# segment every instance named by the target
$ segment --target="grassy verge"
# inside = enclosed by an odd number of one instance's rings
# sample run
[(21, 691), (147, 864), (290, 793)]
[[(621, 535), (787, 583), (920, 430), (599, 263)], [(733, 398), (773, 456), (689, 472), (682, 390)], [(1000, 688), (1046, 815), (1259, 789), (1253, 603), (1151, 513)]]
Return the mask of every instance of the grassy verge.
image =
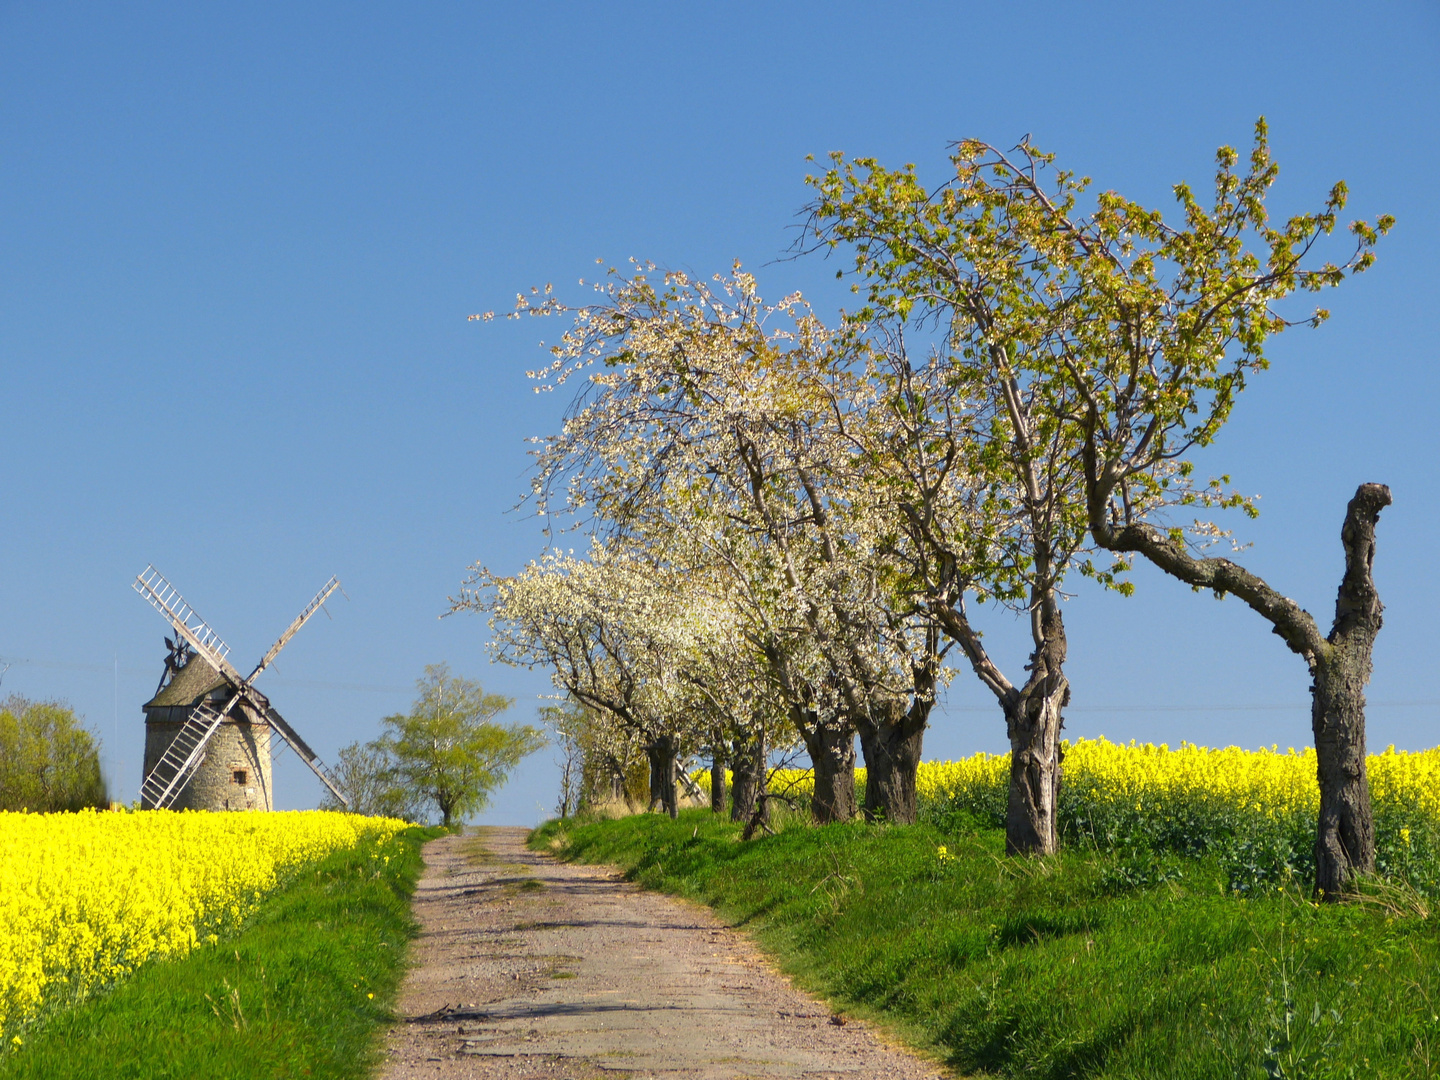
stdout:
[(1440, 1074), (1440, 930), (1417, 894), (1398, 887), (1357, 904), (1317, 907), (1294, 889), (1238, 898), (1218, 861), (1136, 852), (1071, 851), (1046, 861), (1006, 859), (1000, 831), (981, 827), (790, 826), (772, 838), (740, 843), (736, 828), (704, 811), (687, 811), (676, 822), (653, 814), (585, 824), (551, 822), (531, 840), (577, 860), (618, 864), (641, 885), (701, 900), (753, 934), (799, 984), (842, 1009), (875, 1018), (965, 1075), (1038, 1078), (1420, 1078)]
[(376, 1030), (390, 1020), (390, 1006), (404, 969), (404, 949), (415, 930), (408, 903), (421, 868), (420, 844), (439, 830), (409, 829), (386, 847), (388, 861), (374, 856), (373, 844), (338, 852), (302, 872), (290, 884), (267, 899), (240, 934), (178, 960), (151, 964), (103, 995), (54, 1014), (14, 1052), (0, 1055), (0, 1080), (90, 1078), (162, 1080), (222, 1076), (233, 1079), (364, 1076), (376, 1053)]

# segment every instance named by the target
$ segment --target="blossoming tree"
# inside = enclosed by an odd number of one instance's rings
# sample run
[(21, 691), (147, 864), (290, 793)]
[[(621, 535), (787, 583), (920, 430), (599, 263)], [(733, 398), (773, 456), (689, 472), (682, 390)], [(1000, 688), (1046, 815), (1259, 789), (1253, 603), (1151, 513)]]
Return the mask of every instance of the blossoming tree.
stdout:
[(650, 547), (684, 544), (691, 560), (728, 575), (746, 618), (747, 637), (765, 663), (812, 758), (817, 778), (814, 808), (818, 820), (844, 820), (855, 810), (853, 770), (857, 730), (870, 767), (866, 812), (901, 822), (915, 817), (914, 771), (937, 687), (944, 678), (941, 640), (928, 616), (895, 582), (890, 566), (891, 525), (877, 514), (868, 486), (854, 484), (857, 443), (849, 430), (870, 408), (870, 386), (863, 377), (865, 343), (847, 328), (832, 334), (795, 295), (766, 306), (751, 276), (738, 270), (712, 286), (672, 272), (657, 289), (645, 268), (629, 277), (614, 276), (592, 305), (570, 309), (547, 297), (535, 310), (567, 313), (574, 319), (541, 377), (553, 387), (584, 371), (586, 379), (562, 431), (541, 448), (534, 492), (541, 512), (585, 516), (602, 531)]

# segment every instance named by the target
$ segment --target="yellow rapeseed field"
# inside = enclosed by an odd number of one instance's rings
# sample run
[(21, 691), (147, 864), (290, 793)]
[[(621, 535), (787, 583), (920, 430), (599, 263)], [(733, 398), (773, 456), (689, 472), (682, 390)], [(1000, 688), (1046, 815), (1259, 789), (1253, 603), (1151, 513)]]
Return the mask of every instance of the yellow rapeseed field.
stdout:
[(0, 813), (0, 1032), (17, 1027), (50, 1002), (77, 1000), (155, 958), (178, 955), (239, 925), (264, 895), (298, 867), (367, 838), (386, 840), (406, 825), (402, 821), (316, 811), (275, 813), (211, 813), (159, 811), (108, 813), (90, 811), (74, 814)]
[[(1212, 749), (1185, 743), (1175, 750), (1164, 744), (1116, 744), (1104, 739), (1082, 739), (1066, 745), (1063, 780), (1069, 794), (1096, 809), (1112, 806), (1142, 811), (1203, 802), (1214, 807), (1278, 817), (1313, 814), (1319, 809), (1315, 750), (1262, 749), (1250, 752), (1239, 748)], [(1406, 753), (1392, 748), (1368, 758), (1370, 785), (1377, 810), (1393, 809), (1440, 819), (1440, 749)], [(948, 801), (959, 798), (975, 806), (997, 803), (1003, 808), (1008, 779), (1009, 755), (979, 753), (959, 761), (921, 763), (917, 778), (918, 796), (924, 801)], [(771, 778), (771, 790), (803, 797), (814, 791), (809, 770), (778, 770)], [(695, 777), (708, 791), (709, 771), (701, 771)], [(865, 769), (857, 769), (857, 782), (864, 783)]]

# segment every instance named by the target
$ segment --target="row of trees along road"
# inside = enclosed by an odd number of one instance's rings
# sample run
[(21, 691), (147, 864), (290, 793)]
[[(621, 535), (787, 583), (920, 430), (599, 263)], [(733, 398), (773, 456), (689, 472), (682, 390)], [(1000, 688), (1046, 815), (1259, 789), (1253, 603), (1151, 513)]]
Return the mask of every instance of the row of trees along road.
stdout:
[[(598, 285), (594, 302), (569, 307), (548, 288), (522, 298), (513, 315), (565, 316), (571, 323), (538, 378), (543, 389), (578, 385), (562, 431), (539, 444), (530, 498), (539, 513), (590, 536), (583, 556), (557, 550), (510, 577), (477, 566), (452, 606), (490, 614), (498, 659), (551, 669), (557, 687), (597, 719), (615, 761), (636, 746), (648, 755), (660, 803), (675, 812), (675, 761), (697, 752), (748, 763), (767, 746), (801, 742), (815, 767), (814, 819), (914, 821), (923, 733), (938, 692), (966, 665), (995, 696), (1013, 748), (1005, 836), (1012, 855), (1054, 852), (1068, 643), (1060, 602), (1067, 575), (1077, 573), (1125, 594), (1135, 554), (1196, 587), (1235, 595), (1269, 621), (1314, 674), (1314, 724), (1321, 784), (1316, 887), (1332, 898), (1373, 861), (1362, 700), (1381, 609), (1370, 575), (1376, 521), (1389, 489), (1363, 484), (1344, 518), (1345, 572), (1330, 636), (1293, 602), (1231, 560), (1203, 554), (1229, 535), (1207, 517), (1221, 509), (1256, 510), (1225, 478), (1201, 479), (1187, 457), (1216, 438), (1272, 335), (1295, 323), (1276, 306), (1297, 291), (1319, 291), (1369, 267), (1390, 218), (1352, 223), (1343, 261), (1326, 261), (1318, 247), (1335, 231), (1347, 192), (1338, 184), (1318, 211), (1272, 226), (1264, 202), (1277, 174), (1261, 121), (1245, 168), (1232, 148), (1221, 148), (1210, 205), (1177, 184), (1181, 224), (1109, 191), (1082, 204), (1089, 184), (1026, 142), (1006, 153), (976, 140), (956, 145), (947, 182), (927, 190), (914, 171), (836, 155), (811, 184), (806, 250), (850, 254), (864, 306), (827, 328), (797, 294), (768, 305), (740, 267), (708, 283), (638, 264)], [(970, 621), (969, 603), (1005, 604), (1028, 619), (1033, 648), (1023, 672), (1003, 671)], [(856, 807), (854, 745), (857, 734), (868, 771), (864, 807)], [(1327, 313), (1316, 309), (1297, 321), (1318, 326)]]

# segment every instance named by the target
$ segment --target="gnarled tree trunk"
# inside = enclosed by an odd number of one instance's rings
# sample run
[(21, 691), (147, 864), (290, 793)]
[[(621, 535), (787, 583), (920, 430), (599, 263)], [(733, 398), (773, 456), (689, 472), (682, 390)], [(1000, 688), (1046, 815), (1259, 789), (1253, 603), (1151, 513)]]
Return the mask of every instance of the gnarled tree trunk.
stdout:
[(864, 811), (867, 820), (913, 825), (918, 816), (917, 775), (923, 747), (923, 736), (932, 702), (917, 699), (907, 709), (903, 701), (880, 703), (880, 722), (869, 716), (857, 724), (867, 771)]
[(1255, 575), (1225, 558), (1193, 558), (1180, 543), (1144, 522), (1119, 525), (1108, 518), (1109, 490), (1099, 481), (1098, 456), (1087, 447), (1090, 527), (1096, 542), (1112, 551), (1138, 551), (1162, 570), (1195, 587), (1236, 595), (1267, 620), (1290, 649), (1306, 660), (1312, 674), (1312, 720), (1321, 798), (1315, 845), (1316, 892), (1329, 901), (1342, 898), (1356, 874), (1374, 870), (1374, 822), (1366, 766), (1364, 690), (1370, 675), (1374, 641), (1382, 623), (1382, 607), (1371, 575), (1379, 513), (1393, 501), (1387, 485), (1362, 483), (1349, 503), (1342, 531), (1346, 568), (1337, 596), (1336, 614), (1330, 635), (1322, 639), (1313, 616)]
[(668, 734), (657, 737), (645, 747), (650, 769), (650, 797), (649, 808), (653, 809), (657, 803), (673, 818), (678, 817), (678, 805), (676, 775), (676, 762), (677, 750), (674, 738)]
[(849, 821), (856, 814), (855, 780), (855, 728), (843, 717), (837, 717), (829, 721), (797, 722), (813, 766), (814, 784), (811, 806), (813, 820), (818, 824)]
[(980, 679), (995, 694), (1004, 713), (1011, 747), (1011, 763), (1005, 824), (1007, 854), (1050, 855), (1059, 847), (1058, 800), (1062, 776), (1060, 736), (1063, 725), (1063, 709), (1069, 702), (1069, 686), (1063, 669), (1067, 653), (1067, 639), (1056, 595), (1042, 580), (1032, 591), (1031, 633), (1035, 645), (1028, 668), (1030, 674), (1023, 686), (1015, 687), (991, 660), (966, 615), (962, 599), (952, 604), (935, 604), (932, 609), (945, 633), (962, 648)]
[(1338, 899), (1347, 889), (1354, 874), (1373, 872), (1375, 859), (1375, 829), (1367, 775), (1364, 690), (1371, 676), (1374, 641), (1382, 625), (1383, 606), (1371, 577), (1379, 512), (1392, 501), (1389, 489), (1382, 484), (1362, 484), (1349, 504), (1341, 535), (1347, 568), (1338, 591), (1334, 624), (1327, 641), (1330, 648), (1313, 662), (1312, 724), (1317, 753), (1317, 770), (1321, 796), (1315, 847), (1316, 891), (1328, 899)]
[(1363, 689), (1368, 678), (1370, 663), (1370, 645), (1317, 664), (1312, 687), (1312, 725), (1316, 747), (1320, 805), (1314, 849), (1316, 891), (1328, 900), (1340, 899), (1354, 874), (1373, 872), (1375, 856), (1375, 829), (1368, 783)]
[(1006, 705), (1005, 712), (1011, 750), (1010, 772), (1006, 814), (1006, 849), (1008, 854), (1051, 855), (1059, 849), (1058, 803), (1062, 774), (1061, 730), (1063, 725), (1062, 709), (1069, 699), (1068, 683), (1061, 675), (1057, 685), (1027, 687)]
[(763, 738), (754, 737), (747, 739), (736, 738), (733, 742), (732, 765), (731, 820), (738, 823), (747, 823), (754, 814), (764, 777)]
[(1063, 670), (1069, 646), (1058, 601), (1052, 589), (1038, 588), (1032, 615), (1032, 637), (1035, 643), (1026, 684), (1002, 698), (1011, 748), (1011, 765), (1006, 817), (1006, 845), (1008, 854), (1050, 855), (1059, 850), (1058, 804), (1062, 775), (1062, 753), (1060, 743), (1064, 708), (1069, 702), (1069, 686)]

